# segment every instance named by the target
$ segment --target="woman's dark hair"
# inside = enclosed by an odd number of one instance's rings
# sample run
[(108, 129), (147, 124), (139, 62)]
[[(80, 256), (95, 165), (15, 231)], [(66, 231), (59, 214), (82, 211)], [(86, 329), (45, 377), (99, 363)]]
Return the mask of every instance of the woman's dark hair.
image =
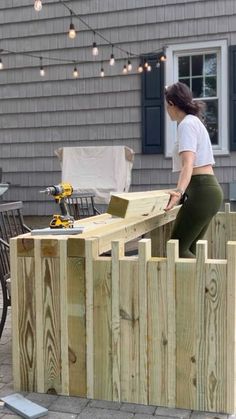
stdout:
[(167, 103), (171, 103), (175, 105), (187, 114), (197, 115), (201, 120), (202, 119), (202, 115), (204, 108), (205, 104), (203, 102), (199, 101), (193, 101), (192, 93), (188, 86), (186, 84), (179, 82), (176, 83), (169, 86), (165, 89), (165, 98), (167, 102)]

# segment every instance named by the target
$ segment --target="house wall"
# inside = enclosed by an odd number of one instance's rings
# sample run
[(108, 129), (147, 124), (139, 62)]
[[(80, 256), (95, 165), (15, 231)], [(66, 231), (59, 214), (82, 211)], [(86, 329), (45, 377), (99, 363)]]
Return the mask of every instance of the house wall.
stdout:
[[(46, 75), (43, 79), (39, 75), (39, 59), (20, 55), (2, 54), (5, 69), (0, 72), (0, 166), (3, 170), (3, 182), (10, 182), (11, 186), (5, 196), (6, 200), (23, 200), (26, 215), (46, 215), (54, 211), (55, 205), (51, 198), (38, 193), (45, 186), (60, 182), (61, 176), (59, 161), (54, 153), (55, 148), (68, 146), (127, 145), (135, 151), (131, 190), (163, 189), (175, 184), (176, 178), (171, 172), (171, 160), (163, 155), (142, 155), (141, 146), (141, 77), (135, 71), (125, 76), (121, 74), (125, 56), (115, 48), (116, 64), (113, 69), (105, 62), (111, 54), (111, 47), (97, 37), (96, 41), (102, 51), (106, 76), (103, 80), (100, 76), (101, 58), (94, 58), (90, 52), (94, 34), (75, 18), (74, 23), (79, 30), (75, 40), (69, 40), (66, 34), (70, 21), (69, 13), (58, 0), (43, 0), (43, 8), (40, 13), (36, 13), (33, 7), (33, 0), (1, 0), (0, 9), (0, 26), (1, 48), (16, 51), (25, 51), (31, 54), (63, 58), (67, 60), (78, 60), (78, 67), (81, 74), (79, 79), (72, 79), (73, 64), (44, 61)], [(99, 31), (114, 44), (138, 54), (150, 52), (169, 44), (219, 39), (227, 39), (229, 45), (236, 45), (236, 0), (157, 0), (72, 0), (67, 4), (93, 28)], [(228, 198), (228, 183), (236, 178), (236, 153), (232, 153), (228, 156), (216, 157), (216, 174)], [(134, 68), (138, 66), (140, 60), (132, 59)]]

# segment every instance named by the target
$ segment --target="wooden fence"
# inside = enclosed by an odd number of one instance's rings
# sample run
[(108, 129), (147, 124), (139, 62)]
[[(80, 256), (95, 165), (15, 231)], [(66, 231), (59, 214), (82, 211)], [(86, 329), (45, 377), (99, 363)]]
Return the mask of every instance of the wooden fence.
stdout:
[[(198, 241), (196, 259), (179, 259), (178, 254), (178, 242), (173, 240), (168, 241), (166, 257), (164, 242), (161, 250), (159, 237), (168, 237), (169, 226), (152, 231), (152, 239), (143, 239), (138, 242), (138, 255), (125, 256), (123, 240), (113, 240), (111, 256), (99, 256), (99, 239), (86, 237), (84, 256), (78, 256), (75, 251), (76, 239), (31, 237), (13, 239), (11, 244), (13, 317), (13, 369), (15, 390), (20, 390), (75, 395), (96, 399), (120, 401), (207, 411), (236, 413), (236, 213), (230, 212), (229, 204), (225, 211), (216, 215), (207, 234), (208, 241)], [(153, 255), (158, 251), (154, 243), (159, 243), (159, 257)]]

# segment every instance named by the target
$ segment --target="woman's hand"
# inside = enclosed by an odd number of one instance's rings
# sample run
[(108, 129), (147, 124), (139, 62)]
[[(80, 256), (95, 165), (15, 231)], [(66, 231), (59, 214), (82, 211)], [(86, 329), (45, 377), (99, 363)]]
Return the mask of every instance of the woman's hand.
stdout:
[(182, 196), (181, 192), (177, 192), (177, 191), (172, 190), (167, 192), (170, 194), (170, 198), (168, 203), (165, 209), (165, 211), (167, 211), (171, 210), (174, 206), (178, 205), (180, 201)]

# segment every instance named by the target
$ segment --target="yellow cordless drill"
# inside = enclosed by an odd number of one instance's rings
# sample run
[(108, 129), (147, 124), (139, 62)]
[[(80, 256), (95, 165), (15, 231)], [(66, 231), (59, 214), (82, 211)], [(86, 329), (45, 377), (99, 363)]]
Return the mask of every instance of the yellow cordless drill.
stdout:
[(53, 215), (53, 217), (50, 223), (50, 228), (73, 228), (74, 224), (74, 219), (69, 213), (68, 207), (65, 198), (71, 196), (73, 192), (73, 187), (68, 183), (60, 183), (60, 184), (47, 187), (45, 190), (39, 192), (44, 193), (46, 193), (53, 196), (55, 200), (55, 202), (60, 204), (59, 205), (61, 210), (61, 214), (59, 215), (57, 214)]

